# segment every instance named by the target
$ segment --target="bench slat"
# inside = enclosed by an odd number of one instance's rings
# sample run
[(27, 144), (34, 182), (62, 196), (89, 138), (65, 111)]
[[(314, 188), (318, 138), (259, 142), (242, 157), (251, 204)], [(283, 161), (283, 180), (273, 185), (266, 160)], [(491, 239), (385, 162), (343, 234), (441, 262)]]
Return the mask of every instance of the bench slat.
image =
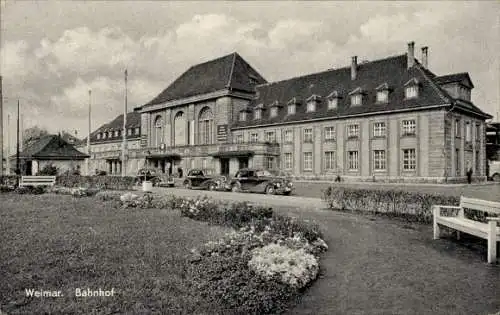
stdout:
[[(488, 239), (488, 224), (480, 222), (462, 218), (454, 217), (438, 217), (436, 220), (437, 223), (451, 228), (455, 230), (461, 231), (484, 239)], [(497, 227), (497, 235), (500, 236), (500, 228)]]
[(465, 208), (482, 211), (484, 212), (500, 214), (500, 202), (496, 202), (492, 201), (478, 199), (465, 197), (461, 197), (460, 203), (460, 207)]

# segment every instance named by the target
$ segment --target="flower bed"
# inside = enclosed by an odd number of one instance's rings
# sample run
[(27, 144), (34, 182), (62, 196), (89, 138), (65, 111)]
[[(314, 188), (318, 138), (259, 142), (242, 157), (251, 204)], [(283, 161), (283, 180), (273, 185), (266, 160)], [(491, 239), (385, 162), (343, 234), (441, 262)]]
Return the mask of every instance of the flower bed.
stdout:
[[(196, 220), (234, 228), (218, 241), (212, 241), (193, 249), (187, 260), (186, 274), (194, 295), (201, 297), (209, 304), (221, 308), (213, 312), (241, 314), (263, 314), (284, 312), (290, 305), (291, 301), (316, 279), (320, 270), (319, 255), (328, 248), (317, 225), (273, 213), (271, 208), (255, 206), (244, 203), (234, 203), (220, 202), (206, 197), (190, 198), (181, 198), (174, 196), (158, 197), (150, 193), (141, 194), (127, 193), (119, 196), (120, 205), (124, 208), (166, 208), (180, 211), (180, 215)], [(116, 197), (110, 198), (116, 201)]]

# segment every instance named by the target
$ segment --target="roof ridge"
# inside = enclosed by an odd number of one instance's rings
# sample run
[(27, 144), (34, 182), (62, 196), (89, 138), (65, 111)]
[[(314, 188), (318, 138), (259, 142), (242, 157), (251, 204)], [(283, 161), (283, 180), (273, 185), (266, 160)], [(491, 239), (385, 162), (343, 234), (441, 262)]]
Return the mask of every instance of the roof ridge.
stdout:
[(420, 64), (416, 62), (415, 67), (430, 84), (430, 85), (438, 94), (443, 101), (447, 102), (451, 102), (454, 100), (449, 95), (445, 95), (440, 87), (430, 78), (427, 75)]
[(226, 87), (229, 88), (231, 87), (231, 83), (234, 70), (236, 61), (236, 52), (233, 52), (233, 58), (230, 72), (229, 77), (228, 83), (227, 83)]
[[(347, 69), (350, 69), (351, 65), (347, 66), (346, 66), (338, 68), (334, 68), (321, 71), (302, 75), (297, 76), (277, 81), (270, 82), (262, 84), (256, 85), (256, 87), (267, 86), (278, 83), (280, 83), (297, 79), (305, 78), (309, 76), (314, 76), (320, 74)], [(377, 62), (381, 62), (389, 59), (398, 58), (404, 56), (406, 56), (406, 54), (397, 54), (399, 55), (394, 55), (370, 61), (363, 63), (357, 65), (360, 66), (364, 66)]]

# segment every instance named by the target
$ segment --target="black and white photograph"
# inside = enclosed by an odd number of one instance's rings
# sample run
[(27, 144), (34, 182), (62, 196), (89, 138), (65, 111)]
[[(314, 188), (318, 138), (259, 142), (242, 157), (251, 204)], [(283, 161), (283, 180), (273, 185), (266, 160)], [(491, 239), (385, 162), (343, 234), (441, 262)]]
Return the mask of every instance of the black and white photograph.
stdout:
[(73, 314), (173, 314), (446, 315), (500, 315), (500, 1), (336, 1), (0, 0), (0, 315)]

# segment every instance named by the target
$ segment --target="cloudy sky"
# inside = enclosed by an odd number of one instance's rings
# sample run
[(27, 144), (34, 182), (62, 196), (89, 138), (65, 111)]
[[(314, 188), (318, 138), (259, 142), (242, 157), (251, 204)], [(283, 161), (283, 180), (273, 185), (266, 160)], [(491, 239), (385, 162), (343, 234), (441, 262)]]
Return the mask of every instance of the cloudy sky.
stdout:
[(124, 69), (129, 68), (129, 107), (138, 106), (152, 99), (191, 65), (237, 51), (269, 81), (273, 81), (350, 64), (350, 56), (357, 55), (359, 60), (368, 60), (404, 53), (408, 41), (416, 41), (417, 57), (421, 46), (429, 46), (430, 69), (439, 75), (468, 71), (476, 87), (472, 97), (476, 105), (495, 116), (500, 107), (500, 66), (498, 57), (500, 49), (500, 3), (491, 1), (467, 2), (287, 2), (210, 2), (138, 1), (134, 2), (102, 1), (1, 1), (1, 73), (3, 80), (5, 121), (10, 113), (12, 127), (16, 101), (20, 97), (26, 127), (37, 124), (54, 132), (61, 129), (77, 130), (79, 136), (87, 133), (88, 89), (92, 90), (93, 130), (123, 111), (124, 95)]

